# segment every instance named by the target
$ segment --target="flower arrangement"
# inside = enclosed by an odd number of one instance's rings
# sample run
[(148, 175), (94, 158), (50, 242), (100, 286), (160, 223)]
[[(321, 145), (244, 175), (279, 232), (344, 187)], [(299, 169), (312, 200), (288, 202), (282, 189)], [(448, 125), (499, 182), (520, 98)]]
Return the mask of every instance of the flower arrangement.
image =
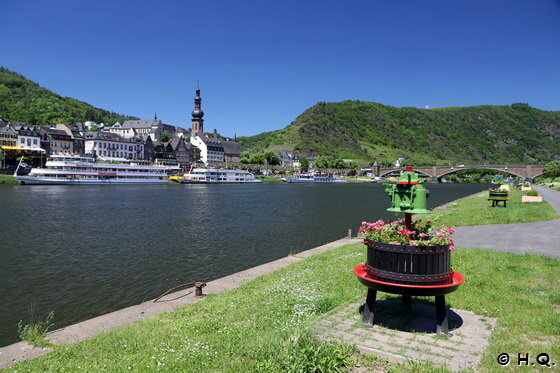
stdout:
[(454, 250), (454, 241), (452, 237), (454, 233), (454, 228), (449, 226), (435, 226), (430, 222), (413, 222), (410, 230), (405, 225), (404, 220), (392, 221), (387, 221), (379, 220), (373, 223), (364, 221), (361, 225), (359, 231), (366, 240), (392, 244), (404, 244), (412, 246), (427, 246), (450, 245), (450, 250)]

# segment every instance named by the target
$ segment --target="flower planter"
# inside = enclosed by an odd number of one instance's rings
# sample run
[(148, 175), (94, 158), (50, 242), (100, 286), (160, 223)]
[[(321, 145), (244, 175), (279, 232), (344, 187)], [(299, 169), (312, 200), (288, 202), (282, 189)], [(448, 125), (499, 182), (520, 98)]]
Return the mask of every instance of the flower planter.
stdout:
[(508, 192), (506, 191), (501, 191), (489, 190), (489, 198), (507, 198), (508, 196)]
[(522, 202), (526, 203), (527, 202), (531, 203), (534, 202), (541, 202), (543, 201), (543, 197), (541, 196), (531, 196), (523, 195), (522, 198)]
[(521, 189), (521, 191), (528, 191), (533, 189), (529, 186), (530, 187), (522, 186)]
[(451, 251), (451, 245), (425, 246), (415, 246), (400, 244), (389, 244), (368, 240), (364, 240), (367, 247), (367, 257), (366, 270), (370, 276), (372, 276), (378, 280), (401, 284), (418, 285), (440, 285), (452, 283), (452, 274), (450, 261)]

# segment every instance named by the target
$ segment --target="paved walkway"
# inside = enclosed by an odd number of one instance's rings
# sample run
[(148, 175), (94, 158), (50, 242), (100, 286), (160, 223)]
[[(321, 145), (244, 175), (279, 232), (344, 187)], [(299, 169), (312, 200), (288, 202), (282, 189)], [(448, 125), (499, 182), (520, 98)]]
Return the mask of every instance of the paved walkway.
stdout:
[(475, 370), (486, 348), (493, 329), (496, 324), (496, 319), (480, 316), (468, 311), (456, 310), (448, 310), (448, 316), (451, 335), (448, 339), (435, 335), (435, 314), (433, 305), (414, 301), (410, 312), (406, 312), (402, 307), (400, 298), (391, 298), (376, 302), (375, 325), (371, 328), (361, 327), (361, 319), (358, 309), (363, 300), (335, 310), (322, 317), (315, 325), (315, 329), (320, 338), (326, 340), (342, 340), (355, 345), (363, 353), (375, 354), (391, 361), (403, 363), (410, 359), (432, 362), (436, 365), (446, 365), (453, 370)]
[[(520, 254), (528, 253), (560, 258), (560, 219), (548, 221), (531, 223), (485, 225), (474, 226), (456, 227), (455, 242), (458, 247), (469, 248), (479, 248), (510, 252)], [(545, 200), (560, 214), (560, 192), (543, 187), (534, 187)]]

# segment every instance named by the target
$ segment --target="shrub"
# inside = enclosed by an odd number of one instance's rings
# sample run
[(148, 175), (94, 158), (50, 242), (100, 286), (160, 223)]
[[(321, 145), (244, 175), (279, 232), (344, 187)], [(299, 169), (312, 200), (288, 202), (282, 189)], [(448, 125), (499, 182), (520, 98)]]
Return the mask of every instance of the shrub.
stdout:
[(54, 317), (54, 312), (52, 311), (50, 312), (44, 321), (39, 321), (36, 314), (35, 310), (33, 306), (31, 306), (29, 320), (29, 324), (23, 325), (23, 321), (21, 319), (18, 323), (18, 330), (21, 340), (26, 341), (30, 343), (35, 346), (43, 346), (43, 347), (51, 345), (51, 344), (45, 337), (49, 329), (53, 325), (52, 321)]
[(535, 190), (531, 190), (527, 192), (527, 196), (538, 196), (538, 192)]

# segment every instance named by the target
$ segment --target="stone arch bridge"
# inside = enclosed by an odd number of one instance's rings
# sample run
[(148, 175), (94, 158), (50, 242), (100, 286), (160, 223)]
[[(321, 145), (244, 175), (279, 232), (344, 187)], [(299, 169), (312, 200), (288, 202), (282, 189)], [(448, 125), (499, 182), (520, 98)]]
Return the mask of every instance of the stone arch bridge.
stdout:
[[(485, 169), (505, 172), (515, 176), (532, 180), (543, 173), (544, 165), (463, 165), (460, 166), (430, 166), (414, 167), (414, 170), (429, 177), (435, 181), (441, 181), (441, 178), (445, 176), (462, 170), (473, 169)], [(377, 171), (377, 176), (383, 177), (397, 171), (402, 171), (404, 167), (394, 168), (379, 168)]]

